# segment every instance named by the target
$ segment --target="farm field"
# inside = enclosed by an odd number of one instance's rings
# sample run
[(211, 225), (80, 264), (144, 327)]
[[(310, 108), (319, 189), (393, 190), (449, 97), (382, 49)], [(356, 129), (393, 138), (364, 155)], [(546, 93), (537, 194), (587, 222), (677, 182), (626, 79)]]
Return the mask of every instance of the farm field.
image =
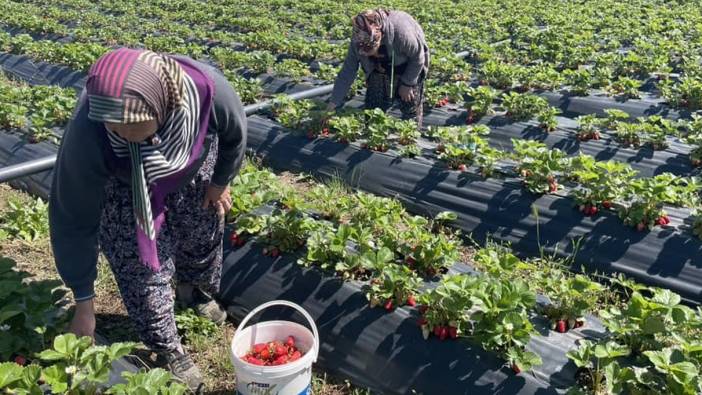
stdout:
[[(702, 209), (700, 200), (702, 155), (702, 12), (696, 2), (632, 1), (389, 1), (382, 6), (410, 12), (425, 29), (432, 57), (426, 87), (423, 128), (399, 118), (399, 111), (363, 110), (364, 75), (359, 75), (344, 107), (333, 114), (326, 110), (326, 94), (299, 99), (294, 95), (333, 83), (349, 46), (351, 16), (378, 3), (321, 1), (143, 1), (20, 1), (0, 0), (0, 167), (55, 154), (91, 64), (111, 47), (127, 46), (186, 55), (220, 69), (248, 107), (248, 161), (230, 187), (234, 204), (228, 218), (221, 300), (235, 321), (219, 326), (180, 311), (179, 328), (214, 394), (235, 391), (227, 347), (237, 322), (258, 304), (274, 299), (290, 299), (308, 309), (320, 327), (322, 347), (315, 380), (317, 393), (447, 393), (694, 394), (702, 392)], [(55, 272), (47, 239), (46, 199), (51, 178), (48, 171), (13, 181), (2, 189), (0, 274), (9, 291), (0, 294), (0, 329), (10, 335), (0, 339), (0, 393), (38, 393), (41, 383), (53, 393), (86, 393), (108, 382), (109, 362), (135, 353), (130, 342), (94, 349), (64, 335), (66, 302)], [(110, 343), (135, 340), (104, 264), (102, 317), (97, 329)], [(150, 370), (112, 391), (184, 392), (161, 370)]]

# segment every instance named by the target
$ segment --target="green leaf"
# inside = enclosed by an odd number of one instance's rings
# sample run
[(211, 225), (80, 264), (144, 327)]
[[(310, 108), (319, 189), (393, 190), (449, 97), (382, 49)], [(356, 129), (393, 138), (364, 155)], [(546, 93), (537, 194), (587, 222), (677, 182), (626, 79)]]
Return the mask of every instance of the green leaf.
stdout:
[(42, 375), (47, 384), (51, 386), (52, 392), (57, 393), (64, 393), (68, 388), (68, 377), (64, 369), (59, 365), (53, 365), (43, 370)]
[(0, 363), (0, 389), (4, 388), (15, 382), (16, 382), (22, 379), (23, 368), (19, 365), (12, 362)]

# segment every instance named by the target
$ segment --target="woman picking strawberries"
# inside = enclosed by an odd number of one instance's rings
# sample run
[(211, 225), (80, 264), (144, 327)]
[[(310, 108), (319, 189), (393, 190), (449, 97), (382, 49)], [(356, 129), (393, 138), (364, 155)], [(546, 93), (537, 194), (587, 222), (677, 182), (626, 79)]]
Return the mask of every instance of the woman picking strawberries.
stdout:
[(237, 173), (243, 159), (246, 136), (246, 118), (239, 98), (222, 75), (209, 67), (184, 57), (167, 56), (148, 51), (122, 48), (108, 53), (99, 59), (90, 70), (85, 90), (63, 137), (54, 174), (49, 209), (52, 246), (58, 271), (66, 284), (73, 292), (77, 307), (69, 329), (80, 336), (94, 336), (95, 316), (93, 304), (98, 249), (105, 255), (116, 278), (124, 304), (142, 342), (156, 353), (167, 368), (195, 391), (202, 385), (202, 376), (190, 357), (184, 352), (175, 325), (172, 280), (177, 280), (177, 295), (201, 314), (221, 323), (227, 315), (211, 297), (219, 291), (222, 260), (223, 218), (231, 203), (228, 185)]
[(399, 98), (401, 111), (405, 119), (416, 117), (421, 128), (423, 97), (423, 84), (428, 71), (429, 61), (429, 50), (421, 27), (412, 16), (402, 11), (392, 11), (378, 9), (364, 11), (353, 18), (353, 32), (350, 46), (341, 70), (336, 79), (328, 108), (332, 110), (342, 105), (357, 75), (360, 63), (365, 73), (367, 89), (365, 99), (365, 108), (380, 108), (385, 111), (391, 106), (395, 98)]

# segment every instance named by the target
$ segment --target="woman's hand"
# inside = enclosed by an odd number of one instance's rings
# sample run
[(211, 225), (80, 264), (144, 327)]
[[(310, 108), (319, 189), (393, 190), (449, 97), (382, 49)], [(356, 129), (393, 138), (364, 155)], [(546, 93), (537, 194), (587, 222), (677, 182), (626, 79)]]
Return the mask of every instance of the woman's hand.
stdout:
[(229, 186), (222, 187), (210, 184), (207, 188), (202, 208), (206, 209), (211, 206), (215, 209), (220, 217), (223, 218), (227, 212), (231, 209), (232, 203), (230, 193)]
[(405, 102), (410, 102), (414, 101), (415, 97), (414, 87), (409, 87), (401, 84), (399, 88), (399, 92), (398, 93), (401, 99)]
[(88, 336), (94, 339), (94, 335), (96, 323), (95, 316), (93, 299), (77, 302), (76, 304), (73, 318), (69, 327), (69, 331), (79, 337)]

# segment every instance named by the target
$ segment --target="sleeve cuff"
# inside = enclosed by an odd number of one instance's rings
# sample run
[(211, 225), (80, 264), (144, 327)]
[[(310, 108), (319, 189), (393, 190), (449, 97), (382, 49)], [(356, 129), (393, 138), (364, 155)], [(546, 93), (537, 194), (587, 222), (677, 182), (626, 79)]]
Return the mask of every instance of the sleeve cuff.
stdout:
[(83, 301), (91, 299), (95, 297), (94, 287), (93, 284), (86, 285), (77, 287), (71, 287), (74, 295), (74, 300), (77, 302)]

